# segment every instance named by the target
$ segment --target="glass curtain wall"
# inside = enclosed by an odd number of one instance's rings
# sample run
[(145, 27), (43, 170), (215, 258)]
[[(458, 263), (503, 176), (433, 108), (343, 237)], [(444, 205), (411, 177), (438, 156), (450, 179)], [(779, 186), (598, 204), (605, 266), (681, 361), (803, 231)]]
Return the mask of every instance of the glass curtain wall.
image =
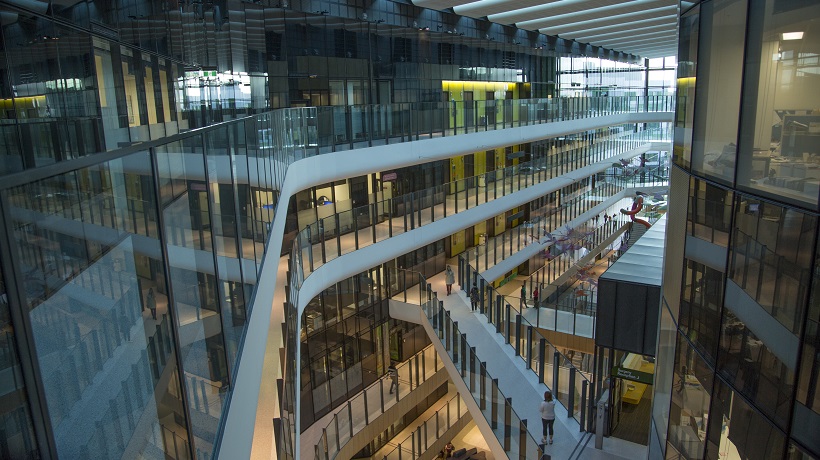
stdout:
[[(659, 369), (658, 376), (672, 376), (663, 388), (658, 385), (653, 410), (656, 429), (663, 429), (663, 414), (668, 414), (667, 434), (656, 437), (667, 445), (650, 445), (650, 458), (726, 458), (730, 459), (813, 458), (820, 456), (820, 442), (815, 429), (820, 420), (817, 401), (818, 362), (817, 358), (818, 214), (818, 150), (815, 73), (818, 68), (818, 29), (812, 20), (820, 15), (820, 6), (811, 2), (782, 2), (771, 0), (735, 0), (726, 2), (704, 1), (682, 14), (675, 142), (675, 167), (671, 189), (689, 188), (684, 213), (670, 213), (670, 225), (686, 226), (669, 239), (664, 284), (681, 282), (677, 297), (665, 298), (658, 355), (674, 356), (674, 362)], [(682, 257), (674, 261), (668, 257), (677, 247), (682, 247)]]
[[(173, 141), (122, 151), (115, 158), (30, 181), (21, 185), (7, 184), (0, 193), (10, 247), (2, 266), (3, 274), (19, 286), (21, 323), (30, 329), (34, 372), (40, 375), (41, 397), (56, 455), (72, 458), (211, 458), (222, 413), (231, 390), (232, 374), (270, 222), (270, 198), (279, 186), (272, 156), (285, 151), (282, 138), (262, 135), (273, 130), (274, 118), (262, 116), (175, 137)], [(9, 452), (36, 451), (25, 409), (24, 386), (18, 385), (19, 404), (5, 424), (10, 442), (2, 447)], [(6, 320), (7, 363), (16, 374), (13, 330)], [(4, 284), (3, 307), (9, 307)], [(292, 114), (283, 112), (277, 117), (293, 119)]]

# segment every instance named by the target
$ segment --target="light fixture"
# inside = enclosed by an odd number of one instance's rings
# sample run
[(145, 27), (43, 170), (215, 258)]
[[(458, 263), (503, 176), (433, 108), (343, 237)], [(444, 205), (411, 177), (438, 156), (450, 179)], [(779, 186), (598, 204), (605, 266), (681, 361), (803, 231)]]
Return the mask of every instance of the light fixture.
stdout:
[(786, 32), (782, 33), (782, 40), (786, 41), (789, 40), (799, 40), (803, 38), (803, 33), (802, 31), (800, 32)]

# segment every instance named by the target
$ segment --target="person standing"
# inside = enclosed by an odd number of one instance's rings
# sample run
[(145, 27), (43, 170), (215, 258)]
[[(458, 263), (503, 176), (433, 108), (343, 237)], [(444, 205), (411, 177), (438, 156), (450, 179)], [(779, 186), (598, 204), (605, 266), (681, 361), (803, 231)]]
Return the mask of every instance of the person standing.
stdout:
[(533, 297), (534, 307), (538, 308), (538, 301), (539, 293), (537, 285), (533, 290), (532, 297)]
[(398, 392), (398, 372), (396, 367), (392, 363), (388, 368), (388, 375), (391, 379), (391, 383), (389, 393), (393, 394), (394, 389)]
[(547, 390), (544, 394), (544, 400), (540, 406), (540, 412), (542, 420), (543, 432), (541, 443), (546, 445), (547, 441), (547, 437), (549, 434), (549, 444), (553, 444), (554, 423), (555, 417), (555, 405), (556, 403), (550, 390)]
[(450, 440), (445, 446), (443, 450), (444, 454), (444, 458), (451, 458), (454, 451), (454, 446)]
[(470, 299), (472, 308), (472, 312), (477, 310), (478, 303), (480, 299), (479, 297), (479, 293), (476, 284), (473, 284), (473, 286), (470, 292)]
[(151, 313), (153, 319), (155, 320), (157, 319), (156, 312), (157, 310), (155, 297), (154, 293), (153, 288), (149, 288), (147, 296), (147, 305)]
[(447, 290), (448, 297), (451, 293), (453, 284), (455, 280), (455, 276), (453, 271), (449, 265), (447, 265), (445, 272), (445, 282)]
[(526, 302), (526, 288), (525, 284), (522, 284), (520, 292), (520, 308), (525, 308), (527, 307)]

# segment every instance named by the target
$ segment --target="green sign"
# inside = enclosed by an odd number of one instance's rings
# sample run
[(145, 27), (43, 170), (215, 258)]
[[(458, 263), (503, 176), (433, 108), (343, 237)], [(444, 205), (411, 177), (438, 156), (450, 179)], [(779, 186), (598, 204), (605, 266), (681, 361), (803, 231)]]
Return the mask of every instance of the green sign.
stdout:
[(651, 385), (653, 384), (654, 375), (652, 374), (618, 366), (613, 366), (611, 376), (646, 384)]

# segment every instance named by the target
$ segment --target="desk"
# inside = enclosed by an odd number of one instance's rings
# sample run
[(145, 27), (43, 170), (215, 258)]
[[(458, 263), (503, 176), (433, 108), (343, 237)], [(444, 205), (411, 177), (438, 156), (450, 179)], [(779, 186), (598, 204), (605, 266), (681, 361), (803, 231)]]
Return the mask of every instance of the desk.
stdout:
[(647, 384), (637, 382), (629, 381), (625, 381), (622, 383), (627, 389), (627, 391), (623, 393), (622, 398), (621, 397), (622, 402), (637, 405), (639, 404), (647, 387)]

